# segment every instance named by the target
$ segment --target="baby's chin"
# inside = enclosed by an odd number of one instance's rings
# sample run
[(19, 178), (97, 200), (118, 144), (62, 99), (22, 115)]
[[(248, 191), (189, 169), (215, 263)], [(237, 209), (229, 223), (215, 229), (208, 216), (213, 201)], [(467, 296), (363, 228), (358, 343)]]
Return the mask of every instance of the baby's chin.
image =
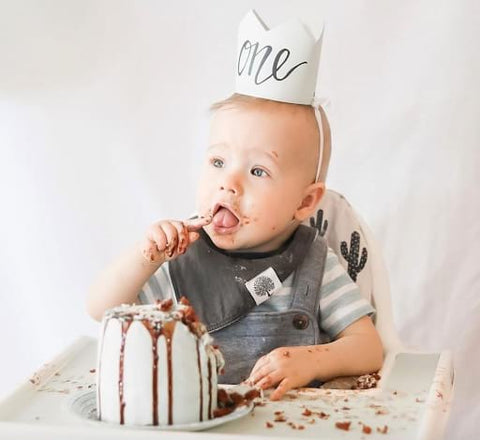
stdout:
[(261, 252), (268, 252), (273, 250), (276, 248), (272, 248), (273, 243), (268, 240), (265, 242), (257, 242), (251, 237), (247, 238), (242, 234), (218, 234), (213, 230), (208, 227), (204, 228), (213, 244), (218, 248), (225, 251), (250, 253)]
[(241, 250), (241, 244), (238, 239), (237, 234), (219, 234), (214, 231), (211, 227), (205, 227), (204, 229), (207, 234), (212, 242), (217, 248), (228, 251), (232, 251)]

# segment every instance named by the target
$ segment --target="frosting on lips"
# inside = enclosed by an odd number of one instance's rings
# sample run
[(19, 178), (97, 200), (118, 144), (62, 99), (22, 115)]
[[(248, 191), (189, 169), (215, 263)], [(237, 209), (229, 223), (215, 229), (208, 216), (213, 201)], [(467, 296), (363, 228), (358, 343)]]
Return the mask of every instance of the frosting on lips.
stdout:
[(213, 223), (215, 227), (230, 228), (234, 227), (239, 224), (239, 220), (227, 207), (220, 207), (215, 214), (213, 218)]

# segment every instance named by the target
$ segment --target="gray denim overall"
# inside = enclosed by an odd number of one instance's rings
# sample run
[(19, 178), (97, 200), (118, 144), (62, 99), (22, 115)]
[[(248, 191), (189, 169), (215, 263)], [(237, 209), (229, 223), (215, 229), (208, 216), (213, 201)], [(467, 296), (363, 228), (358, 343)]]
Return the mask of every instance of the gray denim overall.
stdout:
[[(169, 268), (177, 299), (182, 295), (187, 297), (193, 305), (225, 357), (225, 372), (219, 379), (220, 383), (238, 383), (247, 378), (251, 370), (259, 358), (277, 347), (308, 345), (318, 344), (324, 342), (318, 323), (319, 296), (327, 252), (326, 240), (307, 229), (301, 229), (297, 236), (303, 237), (299, 245), (304, 247), (300, 254), (301, 265), (294, 267), (291, 304), (288, 310), (280, 312), (256, 311), (256, 305), (249, 294), (242, 292), (237, 295), (237, 304), (232, 304), (233, 310), (226, 310), (224, 302), (215, 300), (215, 294), (223, 295), (218, 288), (202, 293), (197, 290), (193, 284), (193, 280), (189, 282), (182, 277), (197, 258), (189, 250), (190, 260), (176, 260), (173, 266), (170, 261)], [(205, 273), (207, 279), (200, 280), (200, 284), (206, 285), (214, 278), (211, 274)], [(292, 272), (290, 266), (290, 272), (279, 277), (282, 281)], [(232, 267), (238, 265), (238, 259), (234, 259)], [(290, 261), (288, 249), (284, 252)], [(312, 229), (302, 225), (300, 228)], [(294, 242), (289, 248), (296, 247)], [(211, 253), (211, 249), (203, 252)], [(226, 297), (216, 297), (222, 300)], [(223, 318), (218, 320), (219, 315)], [(277, 273), (282, 271), (277, 269)]]

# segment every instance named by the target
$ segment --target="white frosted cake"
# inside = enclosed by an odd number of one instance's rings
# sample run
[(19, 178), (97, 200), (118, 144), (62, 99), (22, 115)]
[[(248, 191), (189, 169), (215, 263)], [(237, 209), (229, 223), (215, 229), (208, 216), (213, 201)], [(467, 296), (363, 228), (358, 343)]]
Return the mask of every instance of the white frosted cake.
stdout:
[(213, 418), (217, 405), (217, 375), (223, 367), (223, 357), (217, 348), (213, 345), (204, 325), (199, 322), (192, 308), (183, 298), (178, 305), (173, 305), (170, 299), (154, 305), (124, 305), (108, 310), (103, 319), (99, 343), (97, 374), (97, 415), (100, 420), (129, 425), (166, 425), (190, 423), (203, 421)]

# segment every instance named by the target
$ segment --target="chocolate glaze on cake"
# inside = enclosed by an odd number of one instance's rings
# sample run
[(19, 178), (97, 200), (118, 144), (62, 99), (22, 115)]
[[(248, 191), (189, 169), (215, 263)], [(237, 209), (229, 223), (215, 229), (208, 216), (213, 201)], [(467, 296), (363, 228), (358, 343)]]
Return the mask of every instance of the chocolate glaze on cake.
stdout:
[[(104, 317), (98, 359), (97, 394), (97, 414), (99, 419), (122, 424), (172, 424), (177, 420), (194, 422), (203, 421), (208, 398), (207, 418), (212, 418), (216, 409), (217, 385), (217, 375), (223, 367), (223, 358), (217, 347), (211, 344), (212, 340), (208, 334), (204, 325), (200, 322), (186, 299), (182, 298), (177, 306), (169, 299), (153, 305), (139, 306), (123, 305), (107, 311)], [(137, 396), (136, 383), (143, 381), (140, 371), (135, 378), (136, 369), (130, 369), (128, 379), (125, 374), (127, 335), (133, 323), (141, 324), (150, 334), (152, 357), (151, 373), (152, 379), (151, 386), (151, 419), (145, 415), (132, 415), (132, 411), (137, 412), (137, 407), (149, 400), (150, 396)], [(178, 397), (174, 386), (173, 353), (174, 335), (180, 330), (179, 338), (194, 338), (196, 357), (194, 365), (182, 365), (183, 371), (191, 371), (190, 377), (195, 377), (198, 372), (199, 383), (193, 387), (199, 395), (198, 410), (193, 414), (187, 414), (188, 409), (177, 409), (177, 414), (174, 414), (173, 402), (177, 398), (185, 398), (185, 389)], [(113, 395), (111, 379), (102, 375), (116, 370), (115, 362), (118, 362), (118, 398)], [(168, 400), (168, 414), (164, 415), (162, 423), (159, 418), (159, 392)], [(159, 363), (160, 356), (166, 357), (166, 371), (167, 384), (159, 384), (159, 375), (165, 372), (160, 370)], [(159, 339), (163, 335), (165, 342), (165, 353), (159, 353)], [(126, 381), (130, 381), (130, 399), (126, 398)], [(130, 407), (130, 419), (126, 421), (125, 408)], [(183, 347), (176, 347), (176, 357), (181, 356)], [(137, 361), (130, 352), (130, 363)], [(191, 359), (191, 353), (185, 353), (186, 359)], [(117, 404), (119, 412), (116, 416), (114, 409)], [(119, 336), (118, 352), (115, 344)], [(119, 326), (120, 335), (115, 334)], [(132, 401), (132, 394), (138, 397)], [(130, 346), (130, 350), (135, 351), (135, 347)], [(177, 329), (177, 325), (183, 327), (183, 329)], [(108, 340), (109, 347), (104, 346)], [(208, 380), (208, 388), (204, 388)], [(109, 334), (105, 335), (108, 327)], [(140, 370), (143, 365), (138, 364)], [(108, 415), (104, 412), (108, 408)]]

